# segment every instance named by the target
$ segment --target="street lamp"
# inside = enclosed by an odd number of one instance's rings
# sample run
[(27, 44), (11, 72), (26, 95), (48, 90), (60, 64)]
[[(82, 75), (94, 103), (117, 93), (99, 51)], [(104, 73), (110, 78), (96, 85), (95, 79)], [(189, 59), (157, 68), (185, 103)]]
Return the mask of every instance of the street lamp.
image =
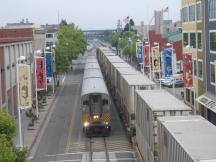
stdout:
[(160, 68), (161, 64), (160, 62), (161, 62), (160, 46), (161, 45), (157, 42), (155, 42), (152, 44), (158, 48), (159, 58), (159, 75), (160, 87), (161, 90), (161, 66)]
[(21, 113), (21, 107), (19, 107), (19, 98), (20, 100), (19, 91), (19, 76), (18, 72), (19, 73), (18, 69), (18, 65), (20, 64), (24, 64), (26, 58), (24, 57), (26, 56), (19, 56), (21, 57), (17, 58), (16, 69), (16, 74), (17, 90), (17, 102), (18, 116), (19, 132), (19, 138), (20, 148), (23, 148), (23, 144), (24, 146), (23, 141), (22, 128)]
[(194, 62), (193, 55), (194, 57), (193, 52), (192, 50), (191, 52), (191, 48), (193, 48), (193, 46), (188, 45), (187, 44), (186, 49), (188, 49), (189, 53), (190, 51), (192, 55), (192, 61), (193, 59), (192, 64), (192, 71), (193, 85), (193, 90), (194, 88), (193, 95), (193, 101), (194, 115), (196, 115), (196, 108), (195, 103), (196, 105), (195, 98), (195, 90), (194, 77), (194, 71), (196, 67), (194, 67)]

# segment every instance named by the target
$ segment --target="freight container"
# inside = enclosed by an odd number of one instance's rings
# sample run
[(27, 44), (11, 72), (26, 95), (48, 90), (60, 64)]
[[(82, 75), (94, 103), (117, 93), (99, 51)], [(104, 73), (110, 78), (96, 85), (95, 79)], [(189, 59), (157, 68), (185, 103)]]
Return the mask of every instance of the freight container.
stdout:
[(120, 112), (123, 110), (120, 105), (124, 104), (122, 102), (123, 99), (121, 93), (122, 95), (121, 91), (121, 87), (123, 87), (123, 75), (141, 75), (141, 72), (140, 72), (136, 70), (132, 67), (129, 68), (117, 68), (116, 70), (115, 83), (114, 83), (116, 88), (114, 89), (116, 90), (114, 98), (115, 99), (118, 106), (117, 107), (119, 108)]
[(123, 105), (121, 105), (123, 109), (124, 114), (126, 121), (126, 125), (131, 136), (133, 136), (135, 133), (135, 104), (134, 99), (136, 91), (137, 90), (141, 90), (152, 89), (156, 88), (156, 84), (142, 74), (138, 75), (123, 75), (123, 83), (121, 87), (121, 89), (122, 101)]
[(111, 65), (114, 63), (127, 63), (118, 56), (106, 56), (106, 59), (104, 63), (105, 67), (105, 74), (104, 72), (105, 76), (105, 80), (106, 79), (109, 84), (111, 80)]
[(125, 62), (121, 63), (123, 62), (119, 63), (112, 63), (111, 66), (111, 78), (110, 76), (111, 80), (111, 86), (113, 93), (116, 92), (114, 91), (116, 87), (115, 86), (115, 79), (117, 68), (131, 68), (131, 66), (127, 63)]
[(182, 116), (180, 117), (162, 117), (158, 118), (158, 126), (159, 148), (159, 162), (216, 162), (216, 127), (211, 123), (202, 117), (200, 116)]
[(145, 161), (150, 162), (158, 162), (158, 137), (157, 118), (163, 116), (183, 116), (190, 115), (192, 111), (191, 108), (175, 97), (168, 92), (164, 90), (144, 90), (146, 91), (139, 90), (141, 91), (136, 91), (135, 99), (136, 113), (136, 131), (138, 147), (140, 150), (143, 157)]

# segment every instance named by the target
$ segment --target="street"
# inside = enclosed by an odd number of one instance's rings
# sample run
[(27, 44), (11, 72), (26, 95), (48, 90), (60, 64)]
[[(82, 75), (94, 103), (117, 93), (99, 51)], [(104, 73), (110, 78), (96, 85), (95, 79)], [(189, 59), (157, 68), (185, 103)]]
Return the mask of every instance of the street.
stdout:
[[(93, 161), (106, 161), (105, 158), (104, 141), (103, 143), (102, 137), (88, 138), (82, 133), (82, 129), (80, 105), (80, 95), (82, 84), (82, 78), (83, 74), (79, 72), (72, 72), (67, 75), (62, 90), (57, 98), (53, 108), (53, 112), (50, 118), (44, 133), (40, 141), (36, 152), (35, 153), (34, 158), (29, 161), (31, 162), (62, 161), (78, 161), (83, 162), (88, 161), (89, 155), (89, 142), (92, 146), (93, 157)], [(124, 128), (123, 128), (114, 105), (112, 103), (112, 126), (111, 136), (105, 138), (106, 142), (106, 148), (108, 152), (110, 161), (121, 160), (131, 162), (136, 161), (134, 151), (133, 153), (132, 147), (126, 135)]]

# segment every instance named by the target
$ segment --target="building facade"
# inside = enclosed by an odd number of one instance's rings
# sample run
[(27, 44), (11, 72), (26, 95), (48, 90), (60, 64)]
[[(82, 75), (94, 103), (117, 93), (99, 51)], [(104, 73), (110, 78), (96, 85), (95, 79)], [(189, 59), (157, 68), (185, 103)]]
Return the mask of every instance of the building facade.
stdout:
[(33, 52), (32, 47), (32, 42), (33, 38), (31, 32), (25, 29), (26, 30), (18, 29), (0, 29), (0, 67), (1, 71), (0, 74), (1, 78), (0, 87), (1, 88), (0, 95), (0, 109), (2, 109), (8, 112), (12, 115), (17, 115), (17, 92), (16, 71), (16, 67), (17, 59), (21, 56), (25, 56), (26, 60), (26, 61), (29, 65), (31, 61), (31, 56)]
[(204, 15), (203, 8), (204, 6), (203, 1), (199, 0), (182, 0), (182, 7), (181, 11), (182, 23), (182, 37), (183, 55), (192, 55), (192, 66), (193, 68), (191, 69), (193, 74), (192, 77), (192, 85), (187, 87), (185, 87), (185, 93), (184, 97), (185, 103), (186, 103), (193, 108), (195, 114), (196, 113), (200, 113), (200, 105), (196, 103), (196, 98), (204, 93), (206, 88), (206, 77), (204, 72), (206, 71), (205, 66), (205, 43), (202, 42), (204, 42), (205, 34), (203, 26), (204, 22), (203, 21)]
[(216, 0), (204, 0), (203, 3), (203, 7), (204, 17), (203, 22), (204, 20), (205, 45), (205, 59), (206, 65), (205, 69), (206, 69), (205, 73), (206, 77), (206, 90), (204, 94), (198, 97), (197, 102), (201, 105), (200, 109), (201, 115), (208, 119), (211, 122), (216, 125)]

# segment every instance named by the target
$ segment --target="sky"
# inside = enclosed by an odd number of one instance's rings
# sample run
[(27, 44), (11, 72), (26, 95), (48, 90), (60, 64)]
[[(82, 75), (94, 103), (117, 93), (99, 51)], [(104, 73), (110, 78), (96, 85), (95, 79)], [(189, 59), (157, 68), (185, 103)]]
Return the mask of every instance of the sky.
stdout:
[(175, 21), (179, 20), (180, 16), (181, 0), (1, 0), (0, 11), (0, 26), (4, 26), (8, 23), (20, 22), (23, 18), (24, 19), (28, 18), (29, 21), (39, 25), (44, 24), (58, 24), (58, 14), (60, 20), (65, 18), (68, 23), (72, 22), (79, 26), (82, 30), (91, 29), (112, 29), (116, 28), (118, 19), (122, 20), (128, 16), (134, 20), (135, 24), (139, 24), (143, 20), (145, 24), (149, 24), (149, 22), (153, 16), (155, 10), (159, 10), (164, 9), (167, 7), (169, 8), (169, 12), (164, 14), (165, 19), (169, 18)]

